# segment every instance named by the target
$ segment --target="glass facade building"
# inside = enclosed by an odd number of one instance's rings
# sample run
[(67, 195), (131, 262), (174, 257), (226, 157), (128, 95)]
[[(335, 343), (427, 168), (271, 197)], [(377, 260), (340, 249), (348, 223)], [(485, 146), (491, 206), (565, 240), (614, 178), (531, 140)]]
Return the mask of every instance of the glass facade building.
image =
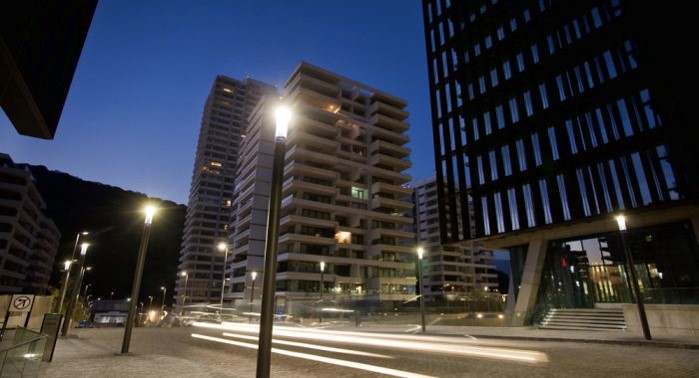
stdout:
[[(699, 196), (699, 176), (692, 152), (699, 136), (690, 100), (695, 87), (686, 49), (677, 49), (676, 38), (686, 34), (690, 20), (681, 6), (660, 7), (656, 4), (619, 0), (564, 2), (548, 0), (511, 1), (505, 0), (464, 1), (422, 0), (433, 119), (433, 131), (440, 208), (451, 209), (441, 214), (441, 240), (452, 242), (480, 241), (489, 247), (510, 249), (516, 294), (518, 310), (532, 313), (535, 306), (591, 307), (600, 302), (629, 302), (625, 264), (612, 216), (624, 211), (631, 221), (628, 238), (645, 295), (661, 302), (678, 296), (664, 292), (662, 300), (648, 292), (660, 288), (676, 290), (697, 287), (697, 223), (696, 200)], [(681, 265), (682, 274), (668, 272)]]

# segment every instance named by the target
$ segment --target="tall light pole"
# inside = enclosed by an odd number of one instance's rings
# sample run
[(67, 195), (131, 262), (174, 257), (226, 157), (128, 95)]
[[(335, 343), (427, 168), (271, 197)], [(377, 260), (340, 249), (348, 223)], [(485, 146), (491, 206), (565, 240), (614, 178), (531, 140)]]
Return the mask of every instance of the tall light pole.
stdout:
[(66, 273), (62, 291), (61, 292), (61, 297), (59, 303), (58, 309), (58, 313), (60, 313), (63, 307), (64, 300), (66, 292), (68, 288), (68, 285), (72, 264), (75, 260), (76, 256), (76, 253), (79, 241), (81, 235), (88, 235), (90, 232), (84, 231), (76, 234), (76, 238), (74, 246), (70, 260), (66, 260), (64, 264), (64, 269)]
[(163, 291), (163, 294), (161, 306), (161, 312), (164, 311), (165, 303), (165, 299), (167, 290), (165, 286), (161, 286), (160, 290)]
[(184, 315), (186, 300), (187, 291), (188, 279), (188, 273), (185, 271), (184, 270), (181, 274), (181, 276), (185, 277), (185, 284), (183, 297), (182, 304), (182, 310), (181, 314)]
[(144, 228), (138, 256), (137, 264), (132, 289), (129, 311), (126, 319), (124, 336), (122, 346), (121, 353), (125, 354), (129, 352), (130, 340), (133, 326), (135, 321), (136, 307), (139, 297), (142, 276), (145, 260), (152, 221), (154, 215), (156, 210), (154, 206), (147, 206), (145, 209), (145, 217)]
[(219, 251), (224, 252), (224, 259), (222, 275), (221, 293), (220, 302), (220, 311), (222, 315), (223, 309), (223, 304), (225, 289), (225, 281), (226, 277), (225, 277), (227, 261), (228, 250), (228, 246), (225, 242), (220, 242), (217, 246), (217, 247)]
[(423, 287), (424, 274), (422, 266), (422, 261), (424, 253), (424, 249), (421, 247), (417, 247), (417, 254), (418, 258), (417, 262), (418, 278), (418, 286), (420, 290), (420, 294), (419, 296), (420, 300), (419, 305), (420, 303), (421, 323), (421, 330), (423, 333), (426, 332), (425, 318), (424, 295), (424, 285)]
[(322, 323), (322, 314), (323, 300), (324, 278), (325, 262), (321, 261), (319, 265), (320, 271), (320, 283), (319, 287), (320, 297), (320, 307), (321, 307), (319, 311), (319, 323)]
[(72, 288), (71, 294), (69, 298), (69, 302), (66, 313), (65, 318), (62, 325), (61, 334), (62, 336), (66, 336), (68, 331), (77, 298), (78, 297), (82, 279), (84, 274), (84, 266), (87, 250), (90, 244), (86, 243), (82, 243), (79, 261), (79, 265), (78, 276)]
[(252, 312), (254, 308), (253, 309), (254, 301), (255, 281), (257, 276), (257, 272), (256, 271), (252, 271), (251, 273), (252, 285), (250, 300), (250, 312)]
[(276, 119), (275, 142), (268, 215), (265, 251), (263, 286), (262, 291), (260, 325), (258, 344), (257, 367), (257, 378), (270, 378), (270, 371), (271, 343), (273, 326), (274, 298), (276, 286), (276, 271), (279, 233), (279, 227), (284, 161), (285, 157), (287, 133), (291, 117), (291, 110), (283, 105), (275, 110)]
[(641, 294), (635, 269), (635, 264), (633, 256), (628, 247), (626, 241), (626, 225), (625, 218), (622, 214), (615, 217), (617, 222), (621, 236), (622, 249), (623, 249), (625, 255), (630, 276), (631, 276), (633, 294), (636, 300), (641, 326), (645, 339), (651, 340), (651, 336), (649, 327), (644, 306), (642, 294)]
[(73, 262), (72, 260), (66, 260), (64, 263), (64, 267), (65, 275), (58, 308), (58, 313), (61, 313), (66, 292), (68, 287), (68, 283), (70, 275), (71, 266)]
[(148, 296), (149, 300), (149, 310), (153, 308), (152, 307), (153, 296), (150, 295)]

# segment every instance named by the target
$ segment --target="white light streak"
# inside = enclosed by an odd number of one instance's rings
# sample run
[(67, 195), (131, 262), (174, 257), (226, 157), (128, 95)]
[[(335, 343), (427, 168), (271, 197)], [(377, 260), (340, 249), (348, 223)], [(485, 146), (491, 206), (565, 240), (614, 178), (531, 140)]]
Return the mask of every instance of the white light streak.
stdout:
[[(547, 362), (548, 358), (545, 353), (535, 351), (490, 347), (463, 345), (463, 339), (456, 339), (452, 338), (371, 333), (371, 334), (356, 332), (321, 330), (306, 328), (302, 330), (290, 327), (274, 326), (273, 335), (277, 337), (286, 337), (362, 345), (395, 349), (477, 357), (481, 357), (530, 363)], [(226, 323), (221, 324), (201, 323), (194, 323), (194, 326), (213, 329), (253, 333), (258, 333), (258, 325), (251, 325), (240, 323)]]
[[(387, 358), (392, 359), (393, 357), (385, 355), (372, 353), (340, 348), (330, 347), (312, 344), (281, 340), (273, 340), (273, 343), (277, 344), (293, 346), (312, 349), (320, 350), (337, 353), (346, 354), (358, 355), (362, 356), (378, 358)], [(250, 340), (258, 340), (258, 336), (250, 336), (237, 334), (233, 334), (224, 332), (223, 336), (243, 339)]]
[[(278, 354), (315, 361), (362, 370), (399, 377), (412, 378), (437, 378), (430, 376), (377, 366), (332, 358), (280, 349), (272, 347), (271, 351)], [(258, 349), (258, 345), (246, 343), (209, 336), (198, 334), (191, 334), (192, 337), (227, 344), (254, 349)]]

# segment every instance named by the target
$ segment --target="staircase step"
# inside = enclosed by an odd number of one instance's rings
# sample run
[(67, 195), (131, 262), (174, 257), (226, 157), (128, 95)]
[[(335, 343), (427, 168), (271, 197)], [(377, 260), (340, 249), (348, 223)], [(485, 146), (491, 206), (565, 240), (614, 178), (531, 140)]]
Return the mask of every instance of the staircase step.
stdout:
[(545, 329), (576, 330), (592, 330), (607, 331), (626, 330), (626, 325), (622, 310), (610, 308), (603, 309), (593, 308), (565, 308), (563, 309), (551, 309), (541, 323), (539, 327)]

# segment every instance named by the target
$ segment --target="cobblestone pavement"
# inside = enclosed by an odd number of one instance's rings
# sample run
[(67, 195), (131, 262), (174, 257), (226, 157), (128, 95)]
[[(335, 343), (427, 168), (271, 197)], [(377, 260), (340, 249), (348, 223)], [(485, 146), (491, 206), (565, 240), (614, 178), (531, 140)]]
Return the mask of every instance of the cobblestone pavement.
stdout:
[[(699, 350), (686, 348), (664, 348), (648, 344), (632, 345), (565, 341), (548, 341), (500, 339), (475, 339), (463, 336), (471, 331), (493, 334), (505, 331), (489, 332), (487, 328), (440, 330), (447, 345), (481, 347), (534, 351), (544, 353), (548, 361), (535, 363), (514, 362), (498, 359), (469, 356), (460, 356), (433, 351), (398, 350), (377, 345), (366, 346), (346, 345), (324, 341), (326, 345), (385, 355), (389, 358), (338, 355), (337, 353), (316, 351), (290, 346), (273, 345), (277, 348), (370, 364), (434, 377), (690, 377), (699, 375)], [(124, 329), (77, 329), (71, 331), (71, 337), (58, 339), (53, 362), (43, 364), (39, 377), (207, 377), (255, 377), (256, 350), (247, 348), (191, 338), (193, 332), (221, 337), (221, 331), (187, 328), (134, 328), (130, 349), (132, 355), (119, 355)], [(357, 369), (273, 353), (271, 371), (273, 377), (334, 377), (385, 377), (389, 376)], [(391, 331), (395, 334), (405, 330), (372, 327), (371, 331)], [(416, 335), (417, 338), (432, 339), (432, 335)], [(243, 342), (256, 344), (256, 341), (239, 340)]]

